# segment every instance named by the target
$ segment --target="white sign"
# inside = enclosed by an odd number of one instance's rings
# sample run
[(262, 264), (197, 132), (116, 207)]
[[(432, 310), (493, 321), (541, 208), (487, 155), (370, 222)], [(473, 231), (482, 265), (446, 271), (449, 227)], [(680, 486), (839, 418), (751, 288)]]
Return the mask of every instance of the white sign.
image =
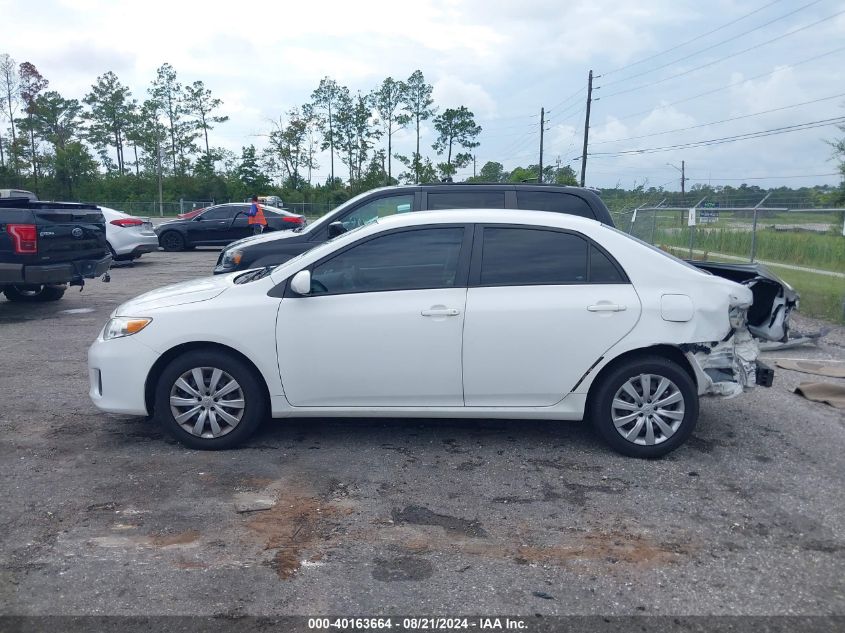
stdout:
[(689, 209), (688, 216), (688, 226), (691, 227), (696, 225), (696, 208), (694, 207)]

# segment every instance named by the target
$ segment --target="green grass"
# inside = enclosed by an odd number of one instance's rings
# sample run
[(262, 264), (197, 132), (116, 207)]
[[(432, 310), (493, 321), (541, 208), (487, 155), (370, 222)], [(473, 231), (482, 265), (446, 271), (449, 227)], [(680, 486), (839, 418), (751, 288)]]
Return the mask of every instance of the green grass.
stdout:
[[(843, 302), (845, 302), (845, 278), (840, 278), (808, 272), (795, 270), (775, 265), (766, 265), (769, 269), (794, 287), (800, 296), (800, 303), (799, 312), (807, 316), (845, 325), (845, 314), (843, 314)], [(737, 261), (715, 255), (709, 255), (707, 260), (731, 263), (737, 263)]]
[(772, 265), (768, 267), (795, 288), (800, 293), (800, 305), (799, 312), (806, 315), (845, 325), (845, 304), (845, 278), (839, 278), (790, 269)]
[[(845, 236), (829, 233), (802, 232), (798, 233), (786, 232), (763, 229), (757, 231), (756, 258), (760, 260), (817, 268), (835, 272), (845, 272)], [(693, 249), (709, 252), (721, 253), (743, 257), (750, 257), (753, 233), (748, 231), (698, 226), (695, 230)], [(688, 227), (670, 229), (658, 226), (654, 232), (654, 243), (688, 247), (690, 235)], [(650, 234), (643, 236), (642, 228), (649, 228), (644, 232), (649, 233), (650, 227), (637, 227), (636, 236), (651, 240)]]

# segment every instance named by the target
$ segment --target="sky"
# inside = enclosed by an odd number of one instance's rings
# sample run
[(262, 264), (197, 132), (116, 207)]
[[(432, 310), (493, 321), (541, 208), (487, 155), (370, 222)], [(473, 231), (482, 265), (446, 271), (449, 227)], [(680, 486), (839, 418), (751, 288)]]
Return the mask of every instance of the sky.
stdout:
[[(163, 61), (173, 65), (183, 85), (200, 79), (225, 103), (221, 111), (231, 119), (209, 134), (211, 143), (239, 153), (243, 145), (262, 147), (275, 119), (306, 101), (323, 76), (330, 76), (354, 92), (369, 92), (388, 76), (403, 80), (419, 68), (434, 87), (435, 102), (442, 109), (467, 105), (483, 129), (475, 154), (477, 169), (491, 159), (509, 168), (538, 163), (541, 107), (547, 109), (544, 163), (570, 165), (580, 174), (588, 71), (595, 73), (585, 184), (597, 187), (662, 186), (669, 190), (680, 189), (680, 163), (684, 160), (688, 184), (790, 186), (839, 183), (828, 139), (844, 136), (833, 124), (731, 143), (621, 155), (625, 151), (659, 148), (764, 131), (845, 116), (845, 0), (521, 0), (377, 0), (304, 2), (144, 0), (0, 0), (0, 53), (7, 52), (18, 62), (31, 61), (63, 96), (82, 99), (98, 75), (112, 70), (140, 101)], [(416, 140), (410, 127), (394, 135), (394, 152), (409, 154)], [(429, 120), (421, 141), (436, 162), (431, 146), (436, 135)], [(328, 173), (328, 153), (319, 156), (321, 179)], [(459, 171), (457, 180), (473, 174), (472, 165)]]

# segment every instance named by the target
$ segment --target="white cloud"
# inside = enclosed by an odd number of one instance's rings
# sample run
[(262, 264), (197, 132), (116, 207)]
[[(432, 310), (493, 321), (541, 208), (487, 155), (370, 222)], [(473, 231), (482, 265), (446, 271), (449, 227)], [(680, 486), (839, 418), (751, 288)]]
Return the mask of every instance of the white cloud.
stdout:
[(492, 96), (479, 84), (465, 81), (456, 76), (448, 75), (440, 78), (434, 83), (433, 97), (438, 104), (442, 104), (442, 108), (454, 108), (464, 105), (475, 114), (476, 118), (489, 118), (496, 115), (496, 103)]
[[(656, 82), (681, 68), (677, 65), (620, 83), (619, 88), (649, 86), (613, 98), (603, 85), (670, 62), (791, 10), (777, 4), (736, 25), (641, 64), (636, 62), (730, 22), (757, 7), (748, 0), (646, 0), (624, 3), (613, 0), (523, 0), (419, 0), (415, 2), (326, 0), (320, 3), (269, 3), (259, 0), (189, 2), (109, 0), (0, 0), (0, 12), (6, 25), (0, 51), (35, 64), (56, 89), (69, 97), (82, 98), (98, 75), (113, 69), (141, 101), (157, 69), (165, 60), (174, 66), (183, 85), (201, 79), (221, 99), (231, 120), (213, 131), (210, 142), (236, 150), (252, 142), (261, 147), (270, 119), (307, 100), (322, 76), (329, 75), (355, 92), (371, 90), (387, 75), (403, 79), (419, 67), (434, 85), (439, 108), (468, 105), (484, 128), (478, 157), (513, 164), (535, 162), (539, 141), (535, 116), (541, 106), (553, 110), (545, 150), (552, 159), (560, 154), (565, 162), (580, 152), (583, 124), (579, 95), (557, 109), (555, 105), (584, 86), (589, 68), (597, 72), (590, 151), (668, 145), (842, 114), (839, 101), (833, 100), (709, 127), (615, 144), (598, 145), (601, 141), (643, 135), (746, 114), (835, 94), (845, 82), (845, 54), (840, 53), (672, 107), (658, 106), (747, 77), (753, 77), (836, 48), (845, 30), (845, 16), (674, 81)], [(620, 158), (594, 158), (587, 167), (596, 184), (614, 183), (618, 176), (664, 183), (675, 175), (665, 163), (687, 160), (692, 169), (739, 173), (794, 173), (796, 165), (824, 165), (830, 151), (820, 140), (835, 135), (835, 129), (822, 129), (730, 145)], [(835, 12), (840, 0), (833, 7), (820, 4), (755, 35), (762, 41)], [(683, 62), (688, 69), (749, 45), (743, 40)], [(415, 131), (410, 127), (395, 136), (394, 151), (408, 154), (415, 144)], [(434, 134), (429, 120), (422, 133), (422, 151), (429, 152)], [(328, 170), (328, 154), (320, 157), (322, 180)], [(629, 70), (613, 69), (635, 63)]]

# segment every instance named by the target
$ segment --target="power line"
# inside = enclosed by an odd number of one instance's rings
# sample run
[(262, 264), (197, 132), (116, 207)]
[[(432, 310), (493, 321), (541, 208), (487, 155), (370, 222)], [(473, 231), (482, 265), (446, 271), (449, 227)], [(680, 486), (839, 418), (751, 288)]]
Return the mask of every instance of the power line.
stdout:
[(716, 177), (704, 179), (689, 179), (695, 182), (726, 181), (768, 180), (771, 179), (786, 179), (809, 178), (836, 176), (841, 176), (840, 172), (829, 172), (831, 173), (809, 174), (779, 175), (775, 176), (764, 176), (740, 178), (730, 177), (732, 178), (720, 178)]
[(647, 148), (632, 150), (625, 150), (617, 152), (601, 152), (587, 154), (591, 156), (620, 156), (652, 153), (722, 144), (736, 141), (775, 135), (796, 131), (815, 128), (845, 122), (845, 117), (835, 117), (835, 118), (806, 122), (798, 124), (743, 134), (667, 146)]
[(785, 110), (793, 108), (838, 98), (845, 96), (845, 92), (839, 94), (830, 96), (762, 111), (725, 119), (704, 123), (686, 127), (667, 130), (643, 135), (616, 139), (593, 142), (592, 145), (598, 145), (618, 142), (635, 140), (695, 129), (739, 120)]
[[(557, 108), (561, 106), (568, 101), (578, 96), (586, 90), (583, 86), (576, 91), (565, 98), (551, 108), (550, 111), (556, 110)], [(570, 109), (568, 105), (566, 109)]]
[(694, 52), (683, 57), (648, 70), (643, 71), (636, 74), (603, 84), (604, 87), (628, 81), (635, 78), (660, 70), (691, 58), (695, 56), (736, 40), (747, 35), (793, 15), (810, 7), (822, 1), (823, 0), (815, 0), (796, 9), (753, 28)]
[[(796, 67), (839, 52), (845, 51), (845, 46), (811, 57), (787, 66), (779, 67), (772, 71), (770, 71), (746, 78), (703, 92), (678, 100), (668, 103), (660, 105), (657, 109), (673, 106), (706, 96), (752, 81), (773, 75), (781, 71), (792, 69)], [(656, 108), (652, 107), (651, 108), (621, 117), (615, 120), (622, 121), (653, 112)]]
[(679, 44), (636, 61), (603, 73), (596, 77), (601, 77), (612, 74), (643, 63), (687, 45), (724, 29), (764, 10), (769, 7), (782, 1), (783, 0), (775, 0), (734, 20), (705, 33)]
[(646, 88), (690, 74), (697, 71), (717, 64), (728, 59), (738, 56), (803, 31), (839, 16), (845, 14), (845, 10), (843, 10), (816, 21), (755, 45), (704, 64), (661, 79), (654, 80), (650, 83), (604, 95), (600, 98), (604, 99), (632, 92)]

